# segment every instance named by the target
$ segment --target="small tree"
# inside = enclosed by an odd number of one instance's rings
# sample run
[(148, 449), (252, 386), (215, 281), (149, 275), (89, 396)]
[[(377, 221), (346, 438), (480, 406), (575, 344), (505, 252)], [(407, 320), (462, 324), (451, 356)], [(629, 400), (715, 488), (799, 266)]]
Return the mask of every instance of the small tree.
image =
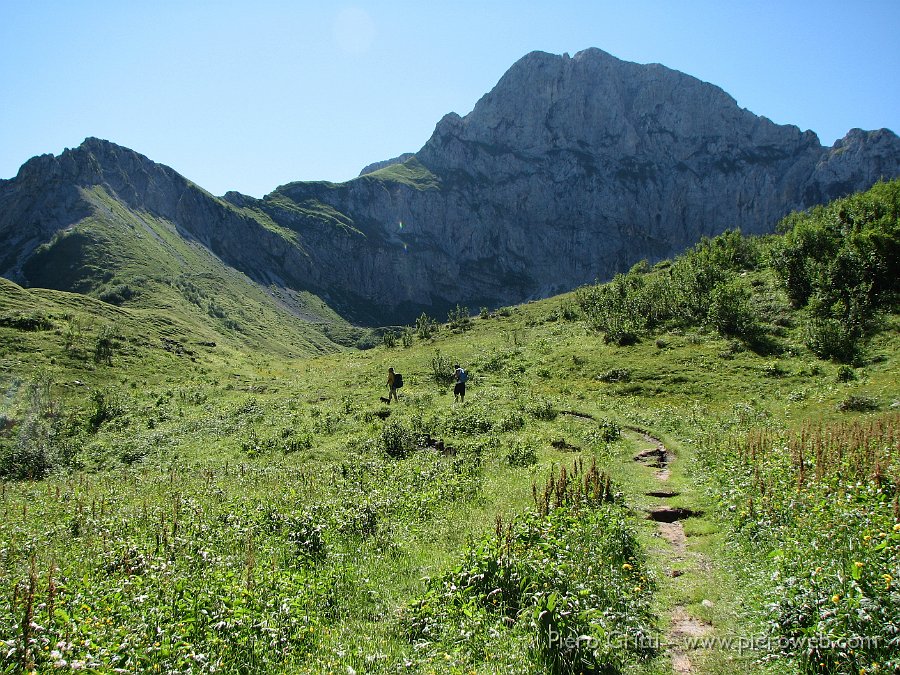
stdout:
[(458, 304), (448, 314), (448, 322), (451, 328), (464, 331), (470, 327), (471, 321), (468, 307), (463, 307)]
[(415, 331), (420, 339), (428, 339), (432, 337), (437, 330), (437, 322), (432, 318), (423, 312), (416, 321)]
[(112, 365), (112, 356), (115, 345), (116, 334), (114, 329), (109, 324), (104, 324), (99, 330), (95, 344), (94, 351), (94, 361), (98, 363), (105, 362), (109, 365)]

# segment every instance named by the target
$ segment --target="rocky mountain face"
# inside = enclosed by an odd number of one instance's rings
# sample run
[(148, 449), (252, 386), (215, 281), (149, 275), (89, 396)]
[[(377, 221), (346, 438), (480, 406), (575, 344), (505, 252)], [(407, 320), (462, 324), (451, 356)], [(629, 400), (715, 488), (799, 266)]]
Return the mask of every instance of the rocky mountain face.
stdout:
[(0, 274), (28, 283), (27, 261), (35, 247), (94, 209), (84, 198), (84, 187), (99, 184), (131, 208), (164, 217), (233, 266), (259, 281), (316, 293), (351, 319), (374, 323), (407, 322), (423, 310), (437, 316), (457, 303), (473, 308), (520, 302), (607, 278), (644, 258), (655, 260), (672, 255), (706, 236), (736, 227), (747, 233), (771, 232), (783, 215), (900, 175), (900, 139), (893, 132), (852, 130), (832, 148), (823, 147), (814, 133), (780, 125), (740, 108), (722, 89), (665, 67), (624, 62), (593, 48), (570, 57), (534, 52), (517, 62), (467, 116), (445, 115), (422, 150), (398, 163), (377, 163), (349, 183), (291, 183), (259, 200), (234, 193), (216, 199), (171, 170), (123, 148), (92, 139), (58, 157), (38, 157), (25, 164), (17, 177), (0, 186)]

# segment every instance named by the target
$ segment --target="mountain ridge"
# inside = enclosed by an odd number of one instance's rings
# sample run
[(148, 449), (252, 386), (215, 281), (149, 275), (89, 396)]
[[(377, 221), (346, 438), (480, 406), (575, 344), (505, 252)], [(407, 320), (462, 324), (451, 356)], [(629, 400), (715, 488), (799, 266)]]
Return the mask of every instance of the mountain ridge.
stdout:
[(0, 274), (28, 285), (28, 258), (56, 235), (96, 210), (80, 191), (99, 184), (130, 209), (147, 212), (173, 223), (179, 235), (199, 243), (228, 265), (264, 285), (313, 293), (351, 320), (372, 324), (408, 322), (424, 310), (436, 316), (455, 305), (497, 306), (545, 296), (613, 275), (642, 258), (653, 260), (669, 257), (704, 237), (735, 226), (748, 233), (770, 232), (782, 216), (900, 175), (900, 139), (890, 130), (851, 130), (831, 148), (823, 147), (813, 132), (778, 124), (742, 108), (721, 88), (658, 64), (643, 65), (624, 61), (596, 48), (570, 56), (532, 52), (517, 61), (465, 116), (445, 114), (424, 147), (401, 163), (377, 162), (346, 183), (288, 182), (259, 199), (233, 192), (217, 198), (168, 167), (112, 143), (90, 138), (77, 148), (28, 160), (14, 179), (0, 183), (0, 239), (8, 253), (0, 259)]

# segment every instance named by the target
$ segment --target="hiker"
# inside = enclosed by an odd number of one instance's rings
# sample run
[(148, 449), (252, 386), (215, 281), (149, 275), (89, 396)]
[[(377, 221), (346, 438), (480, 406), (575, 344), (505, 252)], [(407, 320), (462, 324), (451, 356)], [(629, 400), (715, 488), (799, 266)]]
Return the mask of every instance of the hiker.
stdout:
[(464, 403), (465, 391), (465, 384), (468, 378), (466, 371), (457, 363), (454, 365), (456, 382), (454, 389), (454, 402), (459, 401), (460, 403)]
[(393, 367), (389, 367), (388, 372), (387, 384), (389, 389), (389, 395), (387, 399), (387, 403), (390, 404), (391, 398), (395, 401), (399, 403), (397, 392), (396, 381), (396, 375)]

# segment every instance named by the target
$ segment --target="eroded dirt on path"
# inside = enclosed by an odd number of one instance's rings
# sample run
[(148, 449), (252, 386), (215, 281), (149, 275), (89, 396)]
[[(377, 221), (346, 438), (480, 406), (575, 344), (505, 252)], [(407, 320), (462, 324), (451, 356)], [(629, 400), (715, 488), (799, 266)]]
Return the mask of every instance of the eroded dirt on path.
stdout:
[[(664, 567), (668, 569), (668, 576), (674, 579), (688, 572), (700, 570), (708, 565), (699, 553), (689, 553), (685, 531), (681, 520), (703, 514), (688, 508), (671, 506), (664, 501), (679, 496), (679, 491), (663, 489), (647, 491), (646, 495), (663, 501), (649, 509), (647, 518), (656, 522), (658, 535), (669, 544), (664, 553), (666, 559)], [(690, 675), (698, 672), (691, 656), (696, 658), (702, 639), (711, 633), (712, 628), (710, 624), (688, 614), (684, 606), (678, 605), (672, 608), (665, 640), (670, 655), (673, 672), (679, 675)], [(650, 446), (634, 455), (633, 460), (650, 468), (655, 468), (654, 478), (664, 485), (671, 477), (670, 465), (675, 459), (675, 455), (658, 439), (637, 428), (632, 428)]]

